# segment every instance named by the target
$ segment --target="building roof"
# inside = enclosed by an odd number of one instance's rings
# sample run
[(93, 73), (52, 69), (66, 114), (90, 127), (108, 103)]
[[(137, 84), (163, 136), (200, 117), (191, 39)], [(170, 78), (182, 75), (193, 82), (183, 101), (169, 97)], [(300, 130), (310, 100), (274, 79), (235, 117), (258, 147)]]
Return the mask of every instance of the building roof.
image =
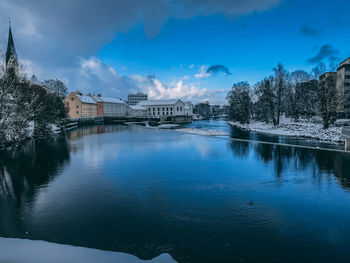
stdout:
[(179, 101), (183, 102), (179, 99), (170, 99), (168, 100), (154, 100), (142, 101), (138, 103), (138, 105), (143, 106), (152, 106), (169, 105), (173, 105)]
[(127, 103), (118, 98), (104, 97), (102, 97), (98, 96), (99, 99), (104, 102), (109, 103), (114, 103), (125, 104)]
[(13, 58), (15, 63), (18, 64), (18, 59), (14, 43), (12, 33), (11, 26), (9, 26), (8, 44), (7, 46), (6, 57), (6, 67), (11, 57)]
[(31, 84), (35, 84), (40, 85), (41, 83), (37, 77), (36, 77), (34, 73), (33, 74), (29, 81), (30, 81)]
[(137, 105), (133, 105), (129, 106), (132, 110), (146, 110), (143, 106)]
[(147, 96), (147, 94), (139, 92), (135, 94), (128, 94), (128, 98), (130, 96)]
[(338, 69), (340, 69), (342, 67), (346, 66), (350, 66), (350, 57), (346, 59), (339, 64)]
[(91, 97), (87, 95), (83, 95), (79, 93), (76, 93), (76, 96), (84, 103), (92, 104), (96, 104), (96, 102)]
[(105, 97), (99, 96), (88, 94), (88, 96), (92, 98), (95, 102), (101, 102), (112, 103), (125, 104), (127, 103), (118, 98)]

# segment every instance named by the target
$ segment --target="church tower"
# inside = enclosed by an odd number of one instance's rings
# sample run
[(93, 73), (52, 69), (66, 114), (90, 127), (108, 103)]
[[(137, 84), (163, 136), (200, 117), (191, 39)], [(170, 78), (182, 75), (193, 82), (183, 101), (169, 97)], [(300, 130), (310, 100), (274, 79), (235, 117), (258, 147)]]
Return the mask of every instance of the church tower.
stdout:
[(15, 70), (16, 71), (17, 71), (18, 65), (18, 58), (15, 47), (12, 34), (11, 26), (11, 22), (9, 22), (9, 29), (8, 42), (6, 54), (6, 61), (5, 59), (6, 65), (6, 69), (9, 70), (10, 68)]

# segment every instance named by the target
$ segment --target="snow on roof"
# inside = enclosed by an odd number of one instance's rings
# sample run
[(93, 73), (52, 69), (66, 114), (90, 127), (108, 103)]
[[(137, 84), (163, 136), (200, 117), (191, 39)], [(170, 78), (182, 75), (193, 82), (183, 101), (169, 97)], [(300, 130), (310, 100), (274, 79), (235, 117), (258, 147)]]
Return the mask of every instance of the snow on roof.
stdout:
[(83, 103), (96, 104), (96, 103), (90, 96), (86, 95), (84, 95), (77, 93), (76, 95)]
[(41, 84), (41, 83), (37, 77), (36, 78), (35, 74), (33, 74), (29, 81), (30, 81), (31, 84), (37, 84), (37, 85)]
[(145, 106), (150, 106), (157, 105), (155, 106), (162, 105), (174, 105), (177, 101), (178, 103), (179, 99), (171, 99), (167, 100), (154, 100), (142, 101), (138, 103), (138, 105)]
[(118, 98), (102, 97), (97, 97), (102, 101), (108, 103), (113, 103), (126, 104), (125, 102)]
[(137, 105), (133, 105), (129, 106), (132, 110), (146, 110), (143, 106)]

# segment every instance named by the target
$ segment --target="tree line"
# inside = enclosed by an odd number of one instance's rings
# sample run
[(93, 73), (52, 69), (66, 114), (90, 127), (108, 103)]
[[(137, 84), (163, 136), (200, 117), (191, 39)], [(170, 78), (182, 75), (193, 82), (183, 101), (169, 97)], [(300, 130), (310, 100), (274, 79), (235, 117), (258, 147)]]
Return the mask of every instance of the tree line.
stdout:
[[(289, 73), (280, 62), (273, 70), (273, 74), (252, 86), (247, 82), (241, 82), (235, 83), (227, 95), (230, 119), (247, 125), (252, 119), (269, 123), (273, 123), (274, 126), (278, 126), (282, 115), (298, 120), (300, 118), (307, 118), (318, 117), (322, 119), (323, 127), (328, 128), (336, 119), (337, 106), (338, 102), (337, 98), (336, 79), (336, 74), (323, 74), (326, 70), (326, 66), (322, 63), (314, 68), (311, 73), (301, 70), (297, 70)], [(345, 105), (347, 100), (345, 95)]]
[(59, 127), (65, 117), (66, 111), (63, 100), (67, 92), (65, 85), (60, 81), (56, 79), (52, 80), (47, 80), (40, 84), (34, 84), (29, 82), (22, 69), (14, 68), (6, 69), (5, 65), (1, 63), (0, 68), (0, 146), (4, 146), (24, 141), (29, 138), (37, 138), (51, 134), (53, 125)]

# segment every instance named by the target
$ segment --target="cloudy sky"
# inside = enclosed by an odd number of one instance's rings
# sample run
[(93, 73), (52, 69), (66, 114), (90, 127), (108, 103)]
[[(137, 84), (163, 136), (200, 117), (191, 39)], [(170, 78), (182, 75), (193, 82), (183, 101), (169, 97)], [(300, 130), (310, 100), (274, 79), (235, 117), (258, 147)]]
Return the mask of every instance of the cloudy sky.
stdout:
[(308, 71), (319, 62), (323, 62), (327, 65), (341, 61), (350, 55), (350, 22), (348, 18), (350, 3), (344, 0), (210, 0), (33, 0), (0, 0), (0, 47), (3, 54), (6, 48), (8, 27), (8, 17), (11, 17), (13, 33), (18, 55), (28, 74), (34, 72), (40, 79), (57, 78), (63, 80), (70, 91), (79, 90), (85, 92), (101, 92), (105, 95), (126, 99), (128, 92), (146, 91), (153, 99), (181, 97), (196, 102), (207, 100), (216, 103), (224, 104), (226, 94), (234, 82), (245, 80), (252, 84), (270, 74), (273, 68), (278, 62), (282, 62), (288, 70), (303, 69)]

